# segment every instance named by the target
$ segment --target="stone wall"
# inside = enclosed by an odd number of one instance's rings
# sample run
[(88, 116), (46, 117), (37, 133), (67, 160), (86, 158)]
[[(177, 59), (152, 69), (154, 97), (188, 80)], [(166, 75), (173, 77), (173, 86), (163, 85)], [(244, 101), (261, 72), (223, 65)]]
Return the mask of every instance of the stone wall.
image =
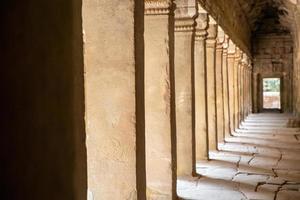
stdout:
[(300, 93), (299, 89), (300, 79), (300, 31), (300, 6), (297, 6), (294, 11), (295, 18), (294, 25), (295, 28), (293, 36), (294, 42), (294, 58), (293, 56), (294, 61), (294, 65), (293, 82), (293, 92), (294, 90), (293, 97), (293, 103), (294, 113), (298, 115), (299, 117), (300, 111)]
[(261, 35), (256, 38), (253, 42), (254, 50), (253, 48), (254, 64), (254, 74), (256, 82), (255, 83), (255, 92), (254, 96), (257, 97), (256, 102), (256, 111), (261, 111), (263, 106), (262, 101), (262, 79), (267, 77), (271, 78), (274, 77), (281, 78), (282, 92), (281, 96), (281, 100), (282, 108), (284, 112), (290, 112), (292, 108), (292, 94), (291, 96), (292, 88), (293, 58), (293, 41), (290, 35)]

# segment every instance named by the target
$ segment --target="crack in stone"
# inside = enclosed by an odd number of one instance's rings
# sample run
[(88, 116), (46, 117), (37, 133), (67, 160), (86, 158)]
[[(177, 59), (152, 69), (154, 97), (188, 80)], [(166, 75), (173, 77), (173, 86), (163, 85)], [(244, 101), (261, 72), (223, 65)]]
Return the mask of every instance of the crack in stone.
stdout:
[(279, 163), (282, 159), (283, 158), (283, 154), (281, 153), (279, 158), (275, 166), (276, 167), (278, 167)]
[(276, 191), (275, 190), (274, 200), (277, 200), (278, 194), (282, 188), (287, 182), (288, 181), (284, 181), (284, 183), (280, 184)]
[(262, 185), (265, 185), (267, 183), (265, 182), (258, 182), (256, 186), (254, 191), (257, 192), (258, 191), (258, 187)]
[(274, 177), (278, 177), (278, 175), (275, 170), (276, 169), (272, 168), (272, 171), (274, 175)]
[(242, 156), (240, 156), (236, 166), (238, 171), (238, 168), (239, 170), (241, 159), (242, 161)]
[(248, 161), (248, 165), (250, 165), (251, 161), (255, 158), (255, 154), (253, 154), (251, 159)]
[(245, 198), (245, 200), (248, 200), (248, 198), (245, 193), (240, 190), (240, 186), (238, 189), (238, 190)]

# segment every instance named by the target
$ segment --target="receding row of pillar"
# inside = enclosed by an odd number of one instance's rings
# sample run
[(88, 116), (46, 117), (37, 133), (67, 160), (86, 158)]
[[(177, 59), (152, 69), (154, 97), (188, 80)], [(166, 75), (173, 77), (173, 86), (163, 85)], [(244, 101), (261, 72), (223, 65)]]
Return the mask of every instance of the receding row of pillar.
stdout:
[[(198, 7), (188, 6), (177, 3), (176, 8), (173, 15), (172, 4), (151, 2), (146, 3), (145, 20), (145, 95), (146, 159), (147, 189), (149, 198), (168, 196), (174, 195), (176, 177), (186, 176), (197, 176), (196, 167), (196, 161), (202, 159), (209, 159), (209, 152), (219, 150), (218, 143), (225, 143), (225, 137), (229, 137), (238, 129), (240, 124), (251, 111), (251, 65), (250, 58), (238, 48), (212, 17), (198, 5)], [(172, 158), (176, 152), (176, 176), (173, 176), (175, 168)]]
[[(187, 5), (184, 1), (176, 1), (176, 8), (172, 1), (166, 0), (158, 1), (146, 0), (144, 18), (139, 15), (131, 1), (122, 1), (116, 12), (119, 12), (117, 20), (111, 20), (109, 25), (104, 23), (100, 26), (96, 22), (89, 26), (96, 18), (89, 18), (84, 22), (85, 34), (88, 39), (85, 44), (86, 84), (86, 110), (88, 165), (88, 183), (90, 199), (145, 199), (176, 199), (176, 182), (178, 177), (193, 176), (198, 176), (196, 169), (196, 160), (210, 159), (210, 152), (221, 150), (218, 144), (226, 142), (225, 138), (230, 136), (239, 129), (239, 125), (251, 111), (251, 77), (252, 71), (250, 59), (233, 41), (210, 15), (195, 2)], [(117, 31), (118, 37), (107, 35), (100, 38), (95, 31), (104, 27), (112, 32)], [(86, 10), (97, 10), (97, 5), (86, 5)], [(108, 9), (98, 15), (108, 14), (107, 19), (112, 16), (110, 12), (115, 12)], [(127, 35), (127, 40), (120, 40), (121, 34)], [(143, 28), (139, 28), (139, 23), (143, 20)], [(118, 49), (112, 48), (113, 44), (118, 45)], [(101, 52), (100, 58), (96, 55)]]

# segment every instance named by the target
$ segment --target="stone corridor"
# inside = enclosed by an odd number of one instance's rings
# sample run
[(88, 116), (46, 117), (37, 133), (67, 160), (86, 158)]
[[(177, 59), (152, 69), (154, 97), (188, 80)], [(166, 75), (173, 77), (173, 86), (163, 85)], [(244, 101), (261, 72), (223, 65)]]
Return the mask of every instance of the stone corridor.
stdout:
[[(300, 0), (24, 0), (2, 0), (0, 8), (0, 57), (1, 68), (0, 79), (0, 126), (1, 130), (0, 149), (0, 200), (177, 200), (181, 198), (187, 200), (300, 200)], [(277, 99), (266, 104), (265, 99)]]
[(288, 128), (289, 120), (292, 116), (288, 114), (265, 113), (259, 114), (252, 114), (248, 116), (233, 136), (226, 138), (225, 144), (219, 144), (219, 151), (215, 152), (210, 152), (210, 161), (204, 160), (197, 162), (197, 173), (202, 175), (197, 178), (181, 178), (178, 182), (177, 190), (180, 198), (190, 200), (259, 200), (296, 200), (300, 199), (300, 140), (299, 142), (300, 131), (299, 127)]

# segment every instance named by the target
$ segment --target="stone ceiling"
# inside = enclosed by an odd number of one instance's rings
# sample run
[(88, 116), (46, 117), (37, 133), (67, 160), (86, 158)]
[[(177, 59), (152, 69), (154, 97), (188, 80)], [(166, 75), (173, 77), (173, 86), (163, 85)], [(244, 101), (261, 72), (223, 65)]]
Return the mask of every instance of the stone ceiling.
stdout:
[(299, 21), (300, 14), (297, 15), (295, 11), (300, 12), (300, 0), (197, 0), (202, 7), (213, 17), (237, 46), (249, 55), (251, 55), (251, 37), (252, 39), (259, 34), (266, 34), (270, 33), (281, 34), (291, 33), (292, 37), (297, 32), (296, 27), (296, 21)]
[(297, 3), (297, 0), (237, 0), (245, 14), (248, 21), (249, 26), (254, 34), (273, 33), (281, 34), (282, 33), (292, 32), (293, 30), (294, 19), (293, 16), (294, 7)]

